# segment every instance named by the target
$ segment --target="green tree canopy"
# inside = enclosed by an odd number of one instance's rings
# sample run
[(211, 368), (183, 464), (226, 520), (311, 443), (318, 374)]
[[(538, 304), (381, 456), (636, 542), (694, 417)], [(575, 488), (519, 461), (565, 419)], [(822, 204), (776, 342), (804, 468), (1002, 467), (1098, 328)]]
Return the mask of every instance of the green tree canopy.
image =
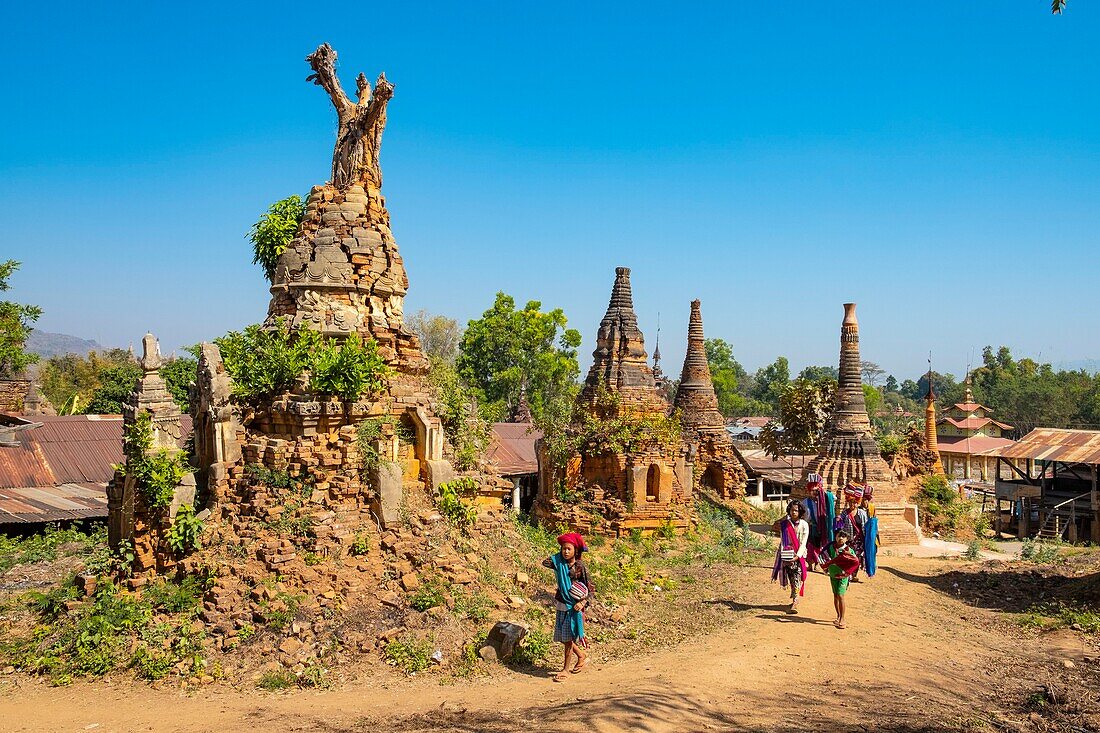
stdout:
[(837, 367), (833, 366), (807, 366), (798, 374), (798, 379), (813, 381), (818, 381), (822, 379), (831, 379), (834, 381), (839, 381), (839, 371)]
[(752, 397), (770, 408), (774, 413), (778, 411), (780, 398), (790, 383), (789, 364), (787, 358), (780, 356), (771, 364), (758, 370), (755, 375)]
[(783, 387), (778, 398), (778, 417), (762, 429), (759, 440), (767, 454), (776, 457), (794, 454), (807, 454), (819, 448), (829, 419), (834, 408), (837, 383), (829, 378), (814, 381), (799, 379)]
[(577, 330), (567, 328), (567, 320), (561, 308), (542, 313), (540, 301), (529, 301), (522, 310), (517, 310), (513, 297), (499, 291), (493, 306), (484, 312), (481, 318), (469, 322), (463, 335), (456, 367), (460, 377), (490, 403), (502, 403), (508, 412), (518, 404), (521, 388), (525, 387), (532, 413), (538, 417), (550, 401), (571, 399), (575, 393), (579, 367), (576, 354), (582, 338)]
[[(9, 301), (0, 301), (0, 377), (10, 378), (20, 374), (28, 366), (38, 360), (38, 355), (24, 350), (25, 343), (32, 329), (31, 325), (41, 316), (42, 310), (36, 306), (19, 304)], [(10, 290), (9, 280), (11, 276), (19, 267), (21, 263), (13, 259), (0, 263), (0, 292)]]
[(734, 356), (732, 346), (722, 338), (705, 339), (705, 350), (720, 411), (724, 417), (736, 417), (768, 413), (768, 406), (757, 401), (748, 396), (748, 391), (753, 385), (752, 379)]
[(294, 237), (305, 212), (305, 201), (299, 196), (295, 194), (272, 204), (267, 211), (251, 228), (247, 238), (253, 243), (254, 256), (253, 263), (261, 265), (270, 281), (273, 277), (278, 259)]

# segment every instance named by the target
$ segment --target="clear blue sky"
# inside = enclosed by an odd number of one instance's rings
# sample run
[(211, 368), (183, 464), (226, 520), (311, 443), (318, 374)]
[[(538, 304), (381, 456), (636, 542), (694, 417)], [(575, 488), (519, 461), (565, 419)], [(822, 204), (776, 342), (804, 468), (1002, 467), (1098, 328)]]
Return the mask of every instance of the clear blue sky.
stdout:
[(707, 335), (727, 339), (750, 370), (785, 354), (794, 366), (836, 363), (842, 301), (858, 301), (865, 355), (901, 378), (921, 372), (930, 348), (939, 369), (960, 374), (986, 343), (1054, 361), (1100, 356), (1097, 244), (1100, 225), (1100, 3), (1071, 0), (1064, 16), (1051, 17), (1048, 0), (834, 3), (759, 2), (665, 3), (290, 4), (18, 3), (7, 9), (0, 52), (6, 70), (0, 130), (0, 196), (8, 204), (0, 255), (24, 261), (11, 294), (46, 309), (39, 327), (125, 346), (151, 328), (168, 351), (264, 318), (268, 292), (243, 235), (268, 203), (327, 179), (336, 118), (322, 90), (306, 82), (306, 55), (325, 39), (338, 50), (344, 86), (383, 70), (397, 86), (383, 148), (384, 189), (412, 282), (406, 310), (426, 309), (467, 321), (489, 306), (497, 290), (562, 308), (584, 337), (581, 360), (587, 363), (617, 265), (632, 266), (637, 310), (651, 351), (658, 311), (667, 372), (679, 373), (690, 300), (701, 297)]

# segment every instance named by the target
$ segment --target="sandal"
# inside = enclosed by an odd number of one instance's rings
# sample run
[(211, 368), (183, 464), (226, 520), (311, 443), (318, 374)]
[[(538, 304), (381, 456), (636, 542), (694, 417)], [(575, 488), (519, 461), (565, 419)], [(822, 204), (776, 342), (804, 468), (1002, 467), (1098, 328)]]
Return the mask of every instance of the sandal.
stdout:
[(569, 672), (563, 670), (555, 675), (552, 679), (553, 682), (561, 683), (568, 679)]
[(572, 674), (577, 674), (585, 667), (589, 664), (590, 658), (586, 655), (581, 661), (576, 664), (574, 668), (569, 672)]

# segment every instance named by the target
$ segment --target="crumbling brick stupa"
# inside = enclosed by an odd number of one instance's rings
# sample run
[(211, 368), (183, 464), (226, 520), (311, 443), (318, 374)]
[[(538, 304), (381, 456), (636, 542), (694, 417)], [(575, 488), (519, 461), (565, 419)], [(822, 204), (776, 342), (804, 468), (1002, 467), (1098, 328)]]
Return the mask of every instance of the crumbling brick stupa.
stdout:
[[(308, 495), (293, 501), (295, 514), (334, 512), (348, 514), (341, 528), (313, 529), (312, 553), (345, 555), (358, 524), (386, 528), (400, 521), (409, 488), (427, 487), (430, 492), (457, 475), (447, 457), (451, 452), (434, 406), (435, 395), (426, 378), (428, 367), (417, 337), (404, 327), (403, 300), (409, 284), (381, 191), (380, 146), (393, 86), (380, 74), (373, 88), (360, 73), (355, 102), (346, 96), (335, 73), (336, 53), (325, 43), (306, 59), (314, 72), (309, 79), (326, 90), (340, 119), (330, 182), (312, 189), (298, 230), (271, 274), (271, 298), (265, 327), (309, 328), (336, 340), (354, 335), (374, 340), (391, 373), (382, 392), (352, 402), (311, 392), (307, 374), (289, 391), (246, 405), (234, 399), (232, 380), (216, 345), (202, 343), (191, 405), (194, 422), (194, 463), (201, 504), (212, 518), (222, 520), (233, 536), (245, 542), (262, 542), (262, 526), (290, 520), (285, 499), (270, 486), (272, 475), (294, 477), (308, 487)], [(125, 503), (121, 482), (112, 509), (116, 516), (112, 545), (123, 537), (151, 550), (138, 557), (137, 571), (165, 569), (172, 561), (160, 544), (144, 540), (131, 503)], [(297, 553), (284, 542), (256, 549), (275, 564), (289, 562)], [(503, 480), (480, 474), (477, 483), (492, 497)], [(370, 420), (376, 429), (365, 441), (358, 428)], [(169, 409), (167, 404), (151, 406), (154, 417)], [(307, 517), (301, 525), (318, 524)]]
[[(561, 523), (584, 531), (620, 536), (633, 530), (649, 531), (670, 525), (677, 530), (685, 530), (695, 520), (692, 505), (693, 467), (685, 445), (678, 439), (669, 444), (646, 440), (628, 452), (590, 452), (583, 449), (563, 466), (554, 465), (544, 446), (539, 450), (540, 492), (534, 507), (535, 514), (552, 525)], [(629, 268), (618, 267), (607, 311), (599, 326), (592, 364), (577, 402), (577, 409), (601, 422), (625, 416), (667, 418), (671, 407), (656, 385), (634, 309)], [(562, 499), (580, 495), (580, 501)]]
[(827, 489), (840, 493), (849, 482), (872, 485), (879, 524), (879, 536), (884, 544), (903, 544), (918, 541), (916, 507), (909, 503), (893, 471), (883, 458), (871, 427), (862, 386), (858, 323), (855, 303), (845, 303), (840, 341), (839, 381), (834, 409), (821, 450), (806, 466), (802, 482), (791, 495), (797, 499), (805, 496), (805, 477), (812, 473), (820, 474)]
[(679, 411), (684, 436), (690, 455), (694, 456), (695, 477), (698, 485), (713, 492), (725, 500), (744, 498), (747, 473), (742, 460), (736, 450), (719, 409), (705, 350), (705, 340), (699, 299), (691, 303), (688, 334), (688, 344), (680, 380), (674, 399), (674, 406)]

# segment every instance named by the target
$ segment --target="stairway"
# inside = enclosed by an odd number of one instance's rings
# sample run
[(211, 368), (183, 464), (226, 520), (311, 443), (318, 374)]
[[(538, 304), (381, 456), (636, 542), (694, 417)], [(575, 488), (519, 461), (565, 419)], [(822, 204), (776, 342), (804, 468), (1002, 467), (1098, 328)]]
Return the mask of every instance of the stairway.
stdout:
[(914, 509), (909, 506), (898, 504), (876, 505), (876, 516), (878, 520), (878, 532), (881, 546), (893, 546), (919, 543), (921, 536), (918, 528), (906, 520), (905, 512)]

